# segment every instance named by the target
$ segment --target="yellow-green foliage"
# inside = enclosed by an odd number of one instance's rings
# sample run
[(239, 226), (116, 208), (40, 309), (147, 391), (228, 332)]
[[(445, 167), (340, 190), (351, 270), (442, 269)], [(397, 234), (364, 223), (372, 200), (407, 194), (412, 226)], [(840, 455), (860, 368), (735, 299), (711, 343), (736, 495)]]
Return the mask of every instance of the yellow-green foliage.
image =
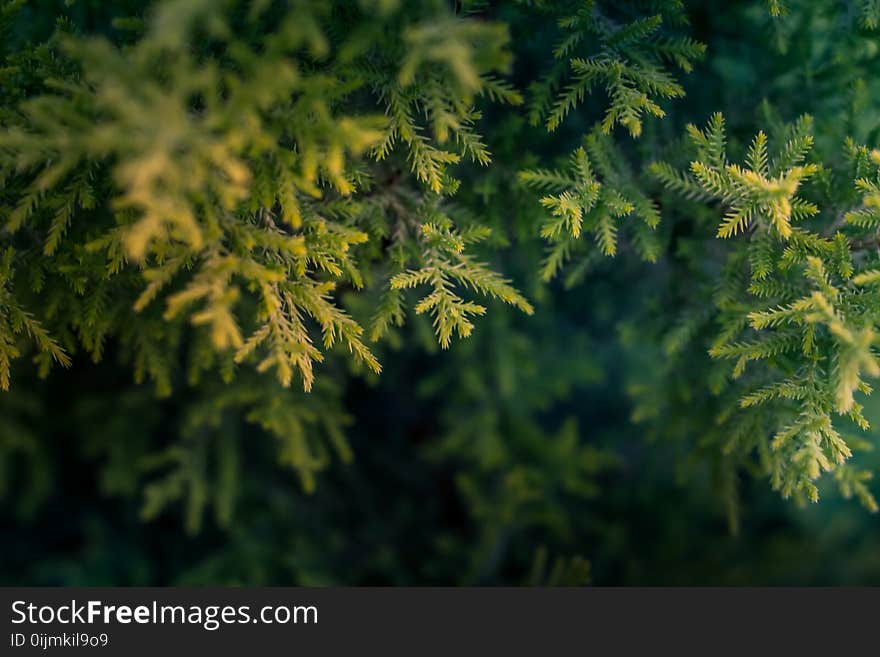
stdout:
[[(547, 283), (564, 272), (569, 288), (609, 261), (659, 282), (645, 300), (627, 288), (617, 303), (662, 325), (653, 338), (635, 321), (617, 327), (623, 342), (662, 352), (663, 368), (645, 368), (631, 389), (637, 420), (676, 415), (664, 430), (686, 432), (718, 461), (730, 491), (743, 468), (765, 475), (784, 495), (816, 500), (820, 474), (829, 472), (843, 491), (876, 508), (862, 472), (850, 460), (866, 422), (860, 402), (880, 368), (873, 350), (880, 316), (880, 154), (849, 139), (840, 157), (836, 123), (858, 126), (869, 83), (854, 73), (849, 96), (821, 116), (822, 136), (808, 115), (788, 125), (765, 103), (756, 126), (729, 132), (721, 113), (711, 114), (705, 129), (687, 125), (685, 144), (676, 140), (685, 119), (666, 121), (707, 49), (689, 36), (688, 9), (678, 0), (484, 3), (477, 2), (162, 0), (98, 33), (83, 33), (62, 17), (45, 43), (2, 43), (0, 74), (0, 388), (10, 389), (17, 358), (32, 354), (41, 375), (82, 353), (99, 362), (110, 345), (139, 381), (152, 380), (160, 397), (171, 396), (179, 384), (229, 383), (214, 410), (235, 408), (281, 441), (280, 455), (310, 491), (330, 452), (349, 458), (339, 425), (309, 411), (306, 392), (319, 389), (332, 349), (342, 352), (341, 364), (369, 377), (381, 373), (378, 342), (403, 324), (409, 310), (430, 317), (436, 345), (471, 336), (492, 299), (529, 315), (541, 313), (489, 259), (514, 234), (524, 252), (533, 238), (546, 247), (537, 276)], [(147, 492), (147, 516), (159, 512), (170, 500), (187, 497), (191, 529), (212, 494), (199, 473), (210, 451), (196, 437), (166, 449), (148, 468), (170, 473)], [(753, 7), (786, 38), (787, 12), (827, 26), (831, 4), (800, 13), (778, 1)], [(506, 15), (518, 26), (536, 24), (556, 45), (543, 51), (505, 24)], [(0, 2), (0, 33), (7, 33), (25, 2)], [(854, 31), (877, 26), (877, 2), (864, 2)], [(870, 62), (877, 45), (853, 38), (853, 51)], [(506, 147), (509, 161), (494, 161), (488, 145)], [(817, 89), (831, 75), (808, 67)], [(536, 299), (551, 294), (536, 281), (529, 283)], [(223, 456), (216, 467), (227, 476), (233, 459)], [(522, 72), (514, 67), (514, 50), (524, 53)], [(512, 495), (530, 489), (512, 477)], [(853, 57), (822, 55), (835, 66)]]
[[(368, 267), (396, 248), (412, 255), (396, 262), (398, 272), (412, 263), (440, 287), (416, 311), (434, 309), (440, 341), (448, 347), (452, 325), (462, 337), (471, 331), (465, 315), (484, 312), (481, 306), (462, 299), (463, 289), (499, 297), (531, 313), (530, 305), (501, 277), (423, 228), (458, 185), (449, 168), (464, 155), (485, 166), (491, 158), (476, 129), (478, 96), (516, 104), (522, 98), (500, 77), (509, 67), (508, 35), (502, 24), (464, 20), (436, 2), (404, 12), (395, 2), (382, 4), (377, 15), (369, 3), (293, 2), (278, 22), (263, 3), (213, 3), (179, 0), (159, 4), (134, 43), (117, 47), (105, 39), (58, 32), (49, 46), (61, 70), (43, 79), (44, 88), (18, 105), (0, 133), (0, 172), (14, 193), (3, 218), (8, 235), (27, 233), (42, 241), (46, 257), (78, 251), (103, 266), (106, 283), (139, 271), (144, 287), (128, 306), (141, 315), (160, 305), (166, 322), (186, 320), (208, 333), (214, 347), (239, 363), (253, 361), (259, 371), (273, 370), (284, 387), (297, 375), (306, 391), (313, 386), (315, 364), (337, 343), (375, 373), (381, 365), (363, 339), (363, 329), (334, 299), (337, 286), (363, 287)], [(7, 251), (6, 295), (0, 382), (7, 388), (18, 335), (25, 331), (41, 351), (63, 365), (76, 346), (57, 342), (15, 300), (10, 268), (35, 256), (24, 238)], [(407, 161), (413, 179), (391, 182), (384, 161)], [(82, 340), (97, 359), (100, 351), (86, 326)], [(421, 195), (428, 199), (409, 211), (389, 213)], [(361, 246), (385, 239), (392, 245), (367, 251)], [(444, 215), (444, 231), (454, 231), (452, 219)], [(406, 286), (397, 275), (391, 289)], [(337, 34), (356, 27), (345, 40)]]

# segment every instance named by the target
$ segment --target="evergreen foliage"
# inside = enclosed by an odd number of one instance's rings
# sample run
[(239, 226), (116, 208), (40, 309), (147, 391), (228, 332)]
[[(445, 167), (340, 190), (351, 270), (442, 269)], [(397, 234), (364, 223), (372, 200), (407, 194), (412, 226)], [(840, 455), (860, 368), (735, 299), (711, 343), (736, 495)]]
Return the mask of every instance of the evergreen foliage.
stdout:
[[(735, 360), (731, 378), (748, 380), (739, 404), (742, 409), (761, 407), (760, 423), (771, 431), (754, 435), (737, 449), (757, 450), (763, 470), (786, 497), (795, 493), (815, 501), (819, 498), (815, 480), (824, 472), (833, 472), (846, 495), (856, 494), (872, 511), (878, 506), (865, 484), (871, 473), (840, 468), (852, 455), (849, 445), (835, 426), (833, 415), (845, 416), (861, 430), (870, 427), (853, 395), (872, 392), (865, 378), (880, 376), (880, 368), (872, 351), (874, 336), (868, 289), (874, 270), (855, 262), (850, 238), (838, 228), (827, 237), (799, 225), (820, 212), (818, 206), (796, 195), (802, 182), (818, 173), (820, 165), (803, 163), (812, 146), (811, 117), (804, 116), (780, 133), (778, 153), (769, 158), (767, 136), (759, 131), (748, 148), (744, 165), (728, 163), (723, 117), (716, 113), (704, 130), (688, 125), (688, 133), (696, 152), (687, 174), (660, 162), (651, 168), (665, 186), (693, 200), (720, 202), (725, 209), (716, 234), (719, 239), (749, 236), (747, 244), (727, 256), (721, 280), (724, 292), (716, 297), (720, 330), (709, 351), (711, 357)], [(849, 158), (859, 171), (870, 159), (867, 150), (849, 144)], [(731, 419), (733, 436), (744, 436), (755, 429), (739, 430), (735, 424), (749, 422), (742, 413)], [(750, 361), (765, 365), (761, 371), (747, 378), (743, 375)], [(847, 224), (859, 225), (860, 209), (843, 215)], [(854, 186), (864, 189), (866, 180), (859, 178)], [(746, 264), (749, 277), (742, 275)]]
[[(646, 568), (687, 583), (709, 572), (733, 581), (743, 573), (720, 562), (733, 551), (754, 566), (754, 583), (801, 576), (783, 567), (790, 553), (761, 534), (761, 519), (845, 517), (864, 529), (864, 509), (839, 505), (832, 490), (876, 512), (872, 475), (880, 313), (880, 4), (752, 0), (721, 4), (658, 0), (519, 0), (515, 2), (360, 0), (126, 0), (122, 2), (0, 0), (0, 516), (21, 527), (50, 526), (52, 514), (71, 513), (93, 543), (74, 559), (47, 548), (43, 570), (15, 571), (38, 543), (28, 528), (13, 532), (4, 579), (84, 583), (542, 583), (550, 585), (657, 581)], [(880, 573), (869, 537), (847, 581)], [(719, 558), (683, 563), (680, 532)], [(152, 532), (185, 546), (178, 555), (157, 557)], [(846, 539), (828, 538), (810, 558), (824, 565)], [(742, 543), (713, 528), (719, 514)], [(116, 551), (130, 566), (98, 566)], [(108, 509), (124, 511), (125, 526), (108, 521)]]

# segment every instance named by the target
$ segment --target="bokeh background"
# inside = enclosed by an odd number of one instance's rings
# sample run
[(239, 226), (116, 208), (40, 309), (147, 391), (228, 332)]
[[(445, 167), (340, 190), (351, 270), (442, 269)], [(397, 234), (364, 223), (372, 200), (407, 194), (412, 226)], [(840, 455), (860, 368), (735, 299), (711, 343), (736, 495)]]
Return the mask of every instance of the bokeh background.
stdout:
[[(377, 348), (385, 369), (379, 378), (352, 370), (343, 354), (321, 365), (314, 393), (281, 390), (266, 377), (242, 371), (234, 393), (219, 378), (190, 385), (181, 373), (171, 396), (159, 399), (151, 385), (135, 383), (125, 354), (110, 342), (101, 364), (77, 355), (73, 367), (38, 380), (27, 358), (18, 364), (12, 391), (0, 394), (0, 583), (7, 585), (159, 585), (182, 584), (301, 585), (539, 584), (656, 585), (880, 585), (880, 519), (824, 486), (821, 503), (799, 508), (741, 469), (731, 474), (714, 444), (702, 441), (701, 427), (711, 425), (709, 393), (693, 394), (706, 370), (704, 350), (676, 352), (669, 343), (676, 315), (697, 280), (678, 263), (705, 244), (684, 219), (664, 222), (665, 256), (654, 266), (620, 254), (616, 259), (588, 258), (551, 285), (537, 281), (543, 247), (534, 233), (541, 206), (515, 182), (516, 170), (565, 156), (603, 113), (599, 102), (585, 105), (554, 136), (529, 125), (520, 110), (486, 107), (482, 125), (495, 160), (488, 170), (462, 168), (459, 203), (495, 227), (496, 242), (484, 253), (536, 303), (532, 318), (493, 304), (470, 338), (438, 350), (428, 322), (410, 315), (406, 326)], [(763, 2), (687, 2), (692, 36), (708, 45), (707, 57), (684, 82), (687, 98), (666, 103), (667, 118), (648, 122), (640, 141), (621, 139), (622, 149), (637, 167), (662, 154), (663, 144), (675, 144), (688, 120), (702, 124), (712, 111), (724, 110), (734, 145), (747, 141), (769, 115), (791, 119), (806, 111), (816, 116), (817, 149), (833, 152), (847, 135), (876, 147), (880, 100), (878, 39), (853, 27), (856, 19), (836, 2), (795, 2), (784, 22), (771, 18)], [(242, 411), (241, 394), (275, 396), (291, 413), (290, 431), (319, 432), (339, 441), (310, 492), (279, 456), (281, 446)], [(144, 12), (143, 2), (31, 2), (10, 40), (44, 39), (60, 14), (83, 30), (115, 36), (112, 18)], [(517, 3), (495, 2), (484, 11), (510, 24), (515, 60), (513, 81), (524, 89), (545, 67), (554, 27), (534, 22)], [(343, 299), (356, 317), (369, 317), (371, 300), (350, 294)], [(866, 400), (866, 416), (880, 424), (880, 399)], [(880, 465), (880, 457), (869, 451), (860, 463)]]

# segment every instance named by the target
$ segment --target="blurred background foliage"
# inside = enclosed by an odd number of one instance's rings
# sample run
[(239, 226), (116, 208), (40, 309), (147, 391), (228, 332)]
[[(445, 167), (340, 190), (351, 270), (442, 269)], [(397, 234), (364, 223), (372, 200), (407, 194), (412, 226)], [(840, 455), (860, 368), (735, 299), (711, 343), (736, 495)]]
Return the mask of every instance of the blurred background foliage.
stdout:
[[(0, 395), (0, 583), (61, 585), (237, 584), (244, 585), (592, 584), (607, 585), (704, 584), (880, 584), (880, 520), (830, 489), (820, 503), (803, 507), (781, 498), (765, 484), (730, 469), (701, 428), (712, 425), (713, 403), (703, 381), (710, 366), (704, 349), (670, 349), (671, 332), (701, 283), (686, 265), (701, 243), (689, 233), (688, 220), (664, 221), (657, 229), (665, 256), (654, 264), (621, 254), (613, 261), (589, 254), (549, 284), (537, 276), (546, 249), (536, 235), (543, 209), (515, 177), (523, 169), (566, 157), (604, 114), (603, 103), (586, 101), (552, 133), (529, 123), (525, 109), (485, 104), (479, 123), (494, 161), (489, 168), (459, 164), (456, 203), (494, 229), (484, 253), (535, 305), (530, 317), (492, 302), (470, 337), (439, 350), (428, 318), (413, 316), (375, 348), (384, 370), (377, 376), (354, 370), (345, 356), (329, 353), (311, 393), (278, 385), (274, 377), (241, 370), (233, 386), (216, 377), (175, 381), (173, 395), (157, 398), (153, 386), (133, 382), (126, 354), (111, 339), (100, 364), (78, 354), (72, 366), (40, 379), (27, 361), (15, 363), (11, 390)], [(616, 133), (617, 146), (628, 162), (645, 163), (667, 155), (689, 120), (701, 125), (714, 110), (724, 110), (732, 143), (744, 144), (769, 117), (815, 116), (817, 148), (833, 153), (847, 136), (877, 147), (880, 125), (880, 42), (850, 3), (793, 1), (777, 18), (764, 2), (685, 3), (690, 37), (707, 45), (705, 58), (681, 81), (687, 96), (662, 103), (665, 119), (645, 118), (640, 140)], [(556, 24), (526, 4), (501, 1), (476, 6), (479, 15), (509, 24), (515, 87), (525, 89), (551, 66)], [(78, 29), (124, 39), (112, 26), (114, 17), (141, 15), (143, 2), (27, 2), (8, 40), (45, 40), (59, 15)], [(281, 436), (323, 436), (313, 483), (289, 466)], [(375, 300), (343, 290), (342, 301), (355, 318), (368, 321)], [(865, 415), (880, 423), (880, 399), (867, 399)], [(860, 465), (877, 467), (880, 457), (869, 452)]]

